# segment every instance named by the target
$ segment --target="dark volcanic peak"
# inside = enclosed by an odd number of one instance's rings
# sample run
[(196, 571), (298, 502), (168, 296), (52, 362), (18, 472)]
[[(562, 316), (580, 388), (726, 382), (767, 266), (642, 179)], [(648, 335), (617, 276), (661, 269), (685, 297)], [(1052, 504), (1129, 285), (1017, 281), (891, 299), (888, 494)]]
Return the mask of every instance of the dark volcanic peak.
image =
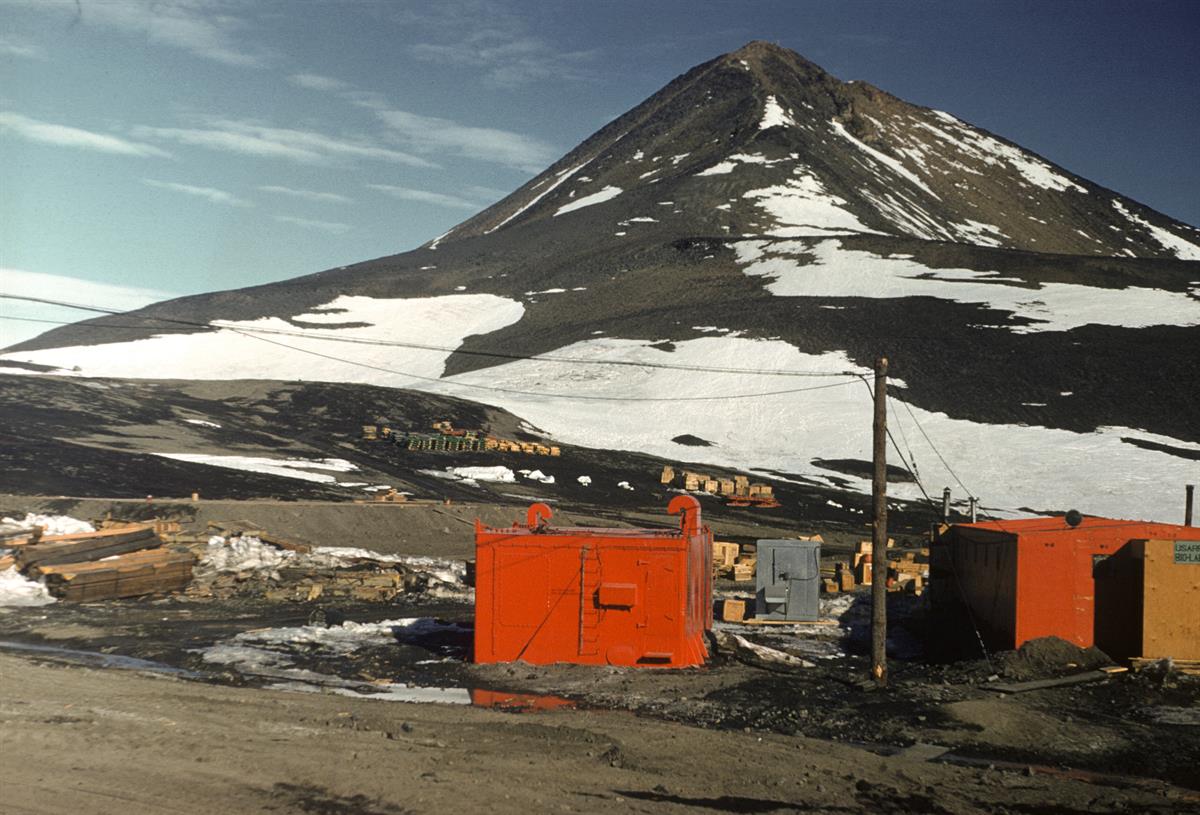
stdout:
[(868, 233), (1067, 254), (1200, 259), (1200, 231), (1089, 182), (1016, 145), (943, 112), (909, 104), (864, 82), (842, 82), (790, 50), (766, 42), (755, 42), (695, 68), (601, 130), (513, 194), (432, 242), (430, 246), (557, 218), (607, 219), (617, 233), (630, 216), (640, 223), (663, 223), (676, 233), (738, 235), (750, 233), (790, 237)]
[[(1200, 441), (1200, 379), (1194, 351), (1200, 344), (1200, 233), (1098, 186), (948, 114), (908, 104), (866, 84), (842, 82), (792, 52), (767, 43), (755, 43), (690, 70), (583, 143), (511, 196), (420, 249), (268, 285), (188, 297), (51, 331), (0, 356), (0, 371), (28, 377), (51, 370), (85, 378), (225, 380), (210, 392), (237, 402), (241, 379), (384, 385), (500, 406), (563, 443), (735, 470), (787, 473), (813, 484), (865, 491), (870, 485), (850, 464), (870, 459), (871, 400), (854, 374), (868, 375), (878, 353), (890, 356), (905, 456), (928, 488), (968, 484), (995, 507), (1035, 506), (1174, 520), (1175, 502), (1161, 486), (1192, 480)], [(245, 452), (240, 429), (219, 416), (200, 439), (162, 429), (162, 452), (201, 454), (216, 467)], [(84, 388), (117, 389), (112, 432), (65, 435), (71, 447), (127, 452), (145, 421), (117, 385), (89, 382)], [(10, 439), (42, 438), (47, 413), (13, 410), (0, 434)], [(555, 495), (582, 474), (601, 484), (600, 470), (580, 472), (564, 458), (544, 465), (560, 486), (537, 482), (542, 495)], [(896, 496), (920, 501), (918, 483), (897, 482)], [(373, 422), (381, 410), (373, 405), (359, 419), (343, 413), (342, 423)], [(459, 406), (448, 418), (475, 427), (471, 412)], [(333, 441), (323, 458), (344, 456)]]

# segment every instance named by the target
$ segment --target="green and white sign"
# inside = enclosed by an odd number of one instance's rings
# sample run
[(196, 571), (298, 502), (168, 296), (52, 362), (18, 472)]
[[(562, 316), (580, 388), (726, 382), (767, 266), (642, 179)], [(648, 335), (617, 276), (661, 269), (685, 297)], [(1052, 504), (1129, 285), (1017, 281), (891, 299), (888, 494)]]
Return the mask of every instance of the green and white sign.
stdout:
[(1176, 540), (1174, 544), (1174, 562), (1180, 564), (1191, 564), (1200, 565), (1200, 541)]

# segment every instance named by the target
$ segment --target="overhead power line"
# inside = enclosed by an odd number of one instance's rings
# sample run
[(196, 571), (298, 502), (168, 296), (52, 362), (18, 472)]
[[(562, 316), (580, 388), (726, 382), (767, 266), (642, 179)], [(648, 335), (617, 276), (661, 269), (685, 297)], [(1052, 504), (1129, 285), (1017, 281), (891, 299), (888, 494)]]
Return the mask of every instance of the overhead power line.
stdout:
[[(204, 330), (223, 329), (249, 335), (267, 334), (354, 344), (402, 348), (517, 361), (529, 360), (568, 364), (628, 367), (742, 375), (816, 378), (858, 376), (856, 371), (800, 371), (784, 369), (750, 368), (623, 360), (611, 360), (553, 355), (534, 355), (492, 350), (484, 350), (364, 337), (354, 337), (311, 331), (238, 325), (229, 321), (215, 321), (210, 323), (163, 317), (153, 317), (147, 319)], [(26, 301), (119, 316), (127, 313), (118, 310), (48, 299), (0, 293), (0, 298)], [(99, 324), (103, 327), (128, 330), (142, 326), (119, 326)], [(48, 323), (70, 325), (74, 323), (43, 321)]]
[[(694, 397), (673, 396), (669, 397), (628, 397), (570, 393), (557, 393), (482, 385), (420, 375), (302, 348), (254, 334), (245, 333), (247, 337), (291, 350), (330, 360), (391, 374), (453, 387), (462, 387), (484, 391), (545, 398), (569, 399), (575, 401), (586, 401), (632, 403), (669, 403), (750, 399), (828, 389), (851, 384), (856, 380), (848, 376), (845, 381), (809, 387), (745, 394), (728, 394)], [(244, 333), (241, 329), (230, 329), (240, 334)]]

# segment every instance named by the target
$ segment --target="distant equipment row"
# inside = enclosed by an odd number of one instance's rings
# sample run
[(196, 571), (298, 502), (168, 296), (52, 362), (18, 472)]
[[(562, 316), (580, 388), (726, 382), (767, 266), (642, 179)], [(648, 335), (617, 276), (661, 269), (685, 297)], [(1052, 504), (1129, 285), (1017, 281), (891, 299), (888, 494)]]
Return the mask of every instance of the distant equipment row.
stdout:
[(561, 455), (561, 450), (558, 446), (500, 438), (477, 430), (455, 429), (449, 421), (436, 421), (431, 426), (433, 433), (397, 430), (384, 425), (362, 425), (362, 438), (367, 441), (381, 441), (390, 442), (405, 450), (427, 452), (506, 452), (557, 457)]

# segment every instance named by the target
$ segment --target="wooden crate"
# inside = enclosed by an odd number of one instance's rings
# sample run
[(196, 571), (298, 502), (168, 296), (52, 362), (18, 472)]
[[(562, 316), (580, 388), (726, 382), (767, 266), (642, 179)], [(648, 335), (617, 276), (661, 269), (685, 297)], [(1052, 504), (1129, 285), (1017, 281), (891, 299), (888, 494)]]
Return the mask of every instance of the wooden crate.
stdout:
[(728, 598), (722, 601), (721, 606), (721, 620), (728, 622), (740, 622), (746, 619), (747, 613), (747, 604), (745, 600)]
[(734, 565), (740, 553), (740, 548), (737, 543), (713, 541), (713, 559), (714, 567), (729, 567)]

